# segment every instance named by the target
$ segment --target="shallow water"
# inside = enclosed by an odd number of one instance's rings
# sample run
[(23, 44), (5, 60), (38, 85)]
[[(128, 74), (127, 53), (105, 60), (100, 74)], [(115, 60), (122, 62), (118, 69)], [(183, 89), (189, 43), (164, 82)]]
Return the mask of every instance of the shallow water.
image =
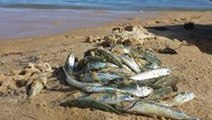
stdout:
[(91, 27), (95, 27), (109, 22), (116, 21), (120, 19), (125, 19), (133, 17), (147, 18), (155, 16), (158, 12), (140, 12), (120, 11), (100, 10), (102, 11), (96, 10), (85, 10), (55, 9), (51, 10), (47, 9), (16, 9), (0, 8), (0, 27), (3, 29), (0, 29), (0, 40), (19, 38), (31, 37), (36, 36), (42, 36), (47, 35), (58, 34), (71, 30), (80, 28)]
[(0, 7), (24, 8), (28, 8), (47, 9), (55, 9), (59, 8), (72, 9), (97, 9), (118, 10), (123, 10), (127, 11), (132, 10), (137, 11), (147, 9), (195, 9), (199, 10), (200, 9), (212, 9), (212, 2), (209, 0), (1, 0), (0, 3)]

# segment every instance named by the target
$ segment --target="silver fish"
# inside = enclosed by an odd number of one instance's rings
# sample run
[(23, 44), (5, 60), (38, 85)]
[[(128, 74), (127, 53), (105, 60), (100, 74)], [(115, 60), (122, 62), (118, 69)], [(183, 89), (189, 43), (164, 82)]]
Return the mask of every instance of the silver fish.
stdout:
[(111, 63), (101, 62), (90, 62), (86, 64), (85, 71), (89, 71), (102, 69), (108, 67), (119, 67)]
[(130, 108), (126, 109), (127, 112), (141, 114), (151, 116), (155, 115), (157, 116), (169, 118), (173, 119), (182, 120), (198, 120), (200, 119), (187, 115), (186, 113), (178, 111), (169, 107), (165, 106), (162, 105), (157, 103), (151, 102), (138, 101)]
[(136, 85), (136, 87), (132, 88), (134, 87), (126, 87), (121, 89), (124, 90), (136, 96), (141, 97), (145, 97), (151, 94), (151, 92), (152, 94), (154, 90), (150, 87), (146, 86), (142, 86)]
[(119, 79), (123, 79), (123, 77), (116, 74), (111, 73), (107, 73), (93, 72), (88, 72), (90, 73), (86, 73), (81, 79), (82, 81), (87, 82), (97, 82), (106, 83), (110, 81)]
[(157, 69), (148, 71), (141, 73), (140, 73), (132, 77), (129, 78), (136, 81), (139, 81), (151, 79), (160, 77), (168, 75), (171, 73), (170, 69), (166, 68), (159, 68), (161, 69)]
[[(124, 69), (122, 69), (115, 67), (110, 67), (100, 70), (99, 71), (99, 72), (106, 73), (113, 73), (126, 78), (127, 76), (127, 78), (133, 75), (135, 75), (135, 73), (126, 69), (122, 68)], [(125, 65), (122, 66), (125, 67)], [(126, 67), (128, 68), (127, 65)]]
[(110, 85), (117, 88), (128, 92), (129, 93), (138, 97), (144, 97), (148, 96), (153, 93), (154, 89), (151, 88), (151, 87), (143, 85), (140, 85), (136, 83), (132, 82), (133, 83), (121, 83), (113, 85)]
[(116, 55), (109, 51), (110, 50), (96, 48), (96, 49), (93, 50), (95, 54), (96, 55), (97, 55), (104, 58), (105, 59), (109, 62), (110, 62), (120, 67), (121, 69), (123, 65), (120, 60)]
[(162, 104), (166, 106), (177, 106), (185, 103), (189, 101), (190, 101), (195, 98), (195, 97), (194, 93), (190, 92), (182, 92), (178, 94), (172, 98), (168, 99), (169, 100), (160, 101), (160, 104)]
[(135, 61), (139, 66), (142, 72), (145, 67), (147, 63), (148, 65), (148, 61), (145, 60), (141, 58), (134, 58)]
[(102, 86), (102, 84), (94, 83), (86, 83), (80, 82), (76, 80), (71, 76), (67, 73), (66, 69), (63, 67), (63, 70), (66, 76), (66, 82), (70, 85), (80, 89), (84, 89), (85, 87), (92, 86)]
[(90, 107), (88, 108), (93, 108), (106, 111), (115, 113), (120, 114), (121, 114), (121, 111), (118, 110), (113, 107), (112, 106), (105, 103), (100, 102), (89, 98), (78, 98), (80, 99), (69, 100), (65, 100), (61, 103), (59, 104), (62, 106), (76, 107), (85, 108)]
[(128, 87), (123, 88), (119, 88), (107, 86), (101, 86), (87, 87), (84, 89), (88, 92), (105, 92), (109, 93), (114, 92), (112, 93), (116, 92), (119, 92), (125, 94), (127, 94), (139, 97), (145, 97), (151, 94), (152, 92), (153, 94), (153, 89), (149, 87), (145, 86), (143, 86), (141, 87), (137, 85), (136, 88)]
[(153, 54), (147, 51), (144, 51), (141, 53), (144, 59), (146, 60), (151, 64), (155, 64), (160, 65), (161, 63), (161, 61)]
[(65, 63), (65, 68), (69, 74), (73, 73), (74, 68), (75, 64), (75, 58), (74, 54), (70, 53), (68, 56), (68, 57)]
[(99, 102), (105, 103), (108, 104), (114, 104), (124, 101), (131, 101), (138, 100), (138, 98), (132, 95), (121, 93), (115, 92), (117, 93), (97, 93), (89, 95), (88, 98), (95, 100)]
[(128, 66), (124, 65), (123, 66), (123, 70), (128, 71), (131, 73), (135, 73), (135, 72), (131, 70)]
[(78, 71), (83, 71), (84, 73), (84, 70), (85, 66), (89, 63), (102, 62), (106, 62), (106, 60), (105, 59), (98, 56), (86, 56), (78, 62), (75, 68), (77, 72)]
[(129, 93), (128, 92), (114, 87), (106, 86), (92, 86), (90, 87), (91, 86), (87, 87), (84, 89), (88, 92), (96, 93), (97, 92), (108, 92), (106, 93), (117, 92), (126, 93), (131, 94)]
[(124, 55), (126, 56), (120, 56), (120, 58), (123, 64), (124, 63), (126, 65), (132, 70), (136, 73), (139, 73), (141, 71), (138, 64), (132, 59), (128, 56)]

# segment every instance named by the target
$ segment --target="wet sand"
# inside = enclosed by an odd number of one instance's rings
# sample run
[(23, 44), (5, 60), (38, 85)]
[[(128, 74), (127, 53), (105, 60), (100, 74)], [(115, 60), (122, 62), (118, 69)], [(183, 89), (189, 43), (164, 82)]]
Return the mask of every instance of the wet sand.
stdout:
[[(87, 36), (103, 36), (109, 34), (114, 26), (141, 25), (157, 36), (157, 40), (150, 40), (143, 45), (144, 48), (150, 48), (154, 50), (157, 56), (161, 59), (164, 66), (168, 66), (173, 70), (172, 74), (179, 76), (180, 82), (178, 85), (179, 91), (191, 91), (195, 93), (197, 97), (192, 101), (176, 108), (192, 115), (198, 117), (202, 120), (212, 120), (212, 80), (211, 82), (212, 74), (212, 24), (211, 11), (162, 11), (156, 16), (151, 18), (143, 19), (139, 17), (134, 17), (110, 23), (105, 23), (99, 26), (78, 29), (56, 35), (39, 36), (35, 37), (30, 37), (6, 41), (0, 41), (0, 96), (0, 104), (2, 109), (0, 112), (0, 119), (5, 120), (43, 120), (47, 119), (56, 120), (118, 120), (156, 120), (160, 118), (126, 114), (122, 115), (91, 109), (71, 108), (65, 108), (58, 105), (59, 101), (66, 96), (76, 92), (76, 90), (68, 86), (64, 81), (64, 75), (60, 70), (60, 66), (64, 64), (65, 59), (70, 52), (74, 53), (77, 57), (81, 58), (87, 49), (95, 47), (95, 44), (85, 42)], [(25, 102), (25, 84), (20, 84), (20, 80), (14, 79), (14, 75), (20, 72), (22, 68), (30, 62), (42, 62), (49, 62), (53, 66), (55, 73), (49, 80), (46, 88), (30, 102)], [(155, 51), (164, 47), (169, 46), (175, 49), (179, 53), (176, 55), (170, 55), (160, 54)], [(185, 30), (182, 25), (186, 22), (194, 22), (196, 25), (194, 30)]]

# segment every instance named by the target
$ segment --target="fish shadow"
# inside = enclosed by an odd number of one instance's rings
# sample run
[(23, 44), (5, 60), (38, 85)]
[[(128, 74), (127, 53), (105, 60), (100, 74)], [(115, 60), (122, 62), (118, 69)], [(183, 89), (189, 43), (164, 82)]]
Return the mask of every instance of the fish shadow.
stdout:
[(73, 92), (77, 90), (76, 88), (69, 85), (68, 84), (65, 80), (66, 78), (65, 74), (62, 69), (62, 67), (57, 67), (59, 68), (53, 68), (54, 71), (53, 72), (51, 77), (56, 79), (52, 80), (48, 85), (51, 87), (47, 87), (46, 90), (52, 91), (63, 92)]
[(173, 40), (176, 39), (180, 41), (185, 41), (189, 44), (187, 45), (194, 45), (199, 48), (201, 52), (209, 54), (212, 54), (212, 25), (209, 24), (205, 25), (195, 24), (194, 29), (188, 30), (184, 28), (184, 24), (179, 24), (177, 25), (169, 25), (161, 26), (145, 27), (148, 31), (156, 35), (165, 37), (169, 38)]

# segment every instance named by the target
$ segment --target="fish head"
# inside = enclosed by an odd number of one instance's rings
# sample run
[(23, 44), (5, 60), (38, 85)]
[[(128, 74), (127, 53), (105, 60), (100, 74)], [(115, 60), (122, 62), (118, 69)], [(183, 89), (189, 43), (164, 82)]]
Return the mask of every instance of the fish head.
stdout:
[(69, 67), (73, 67), (75, 63), (75, 58), (74, 54), (71, 53), (68, 58), (68, 62), (67, 60)]
[(66, 69), (68, 73), (72, 73), (74, 69), (75, 59), (75, 57), (71, 52), (65, 62), (65, 69)]
[(153, 94), (154, 89), (150, 87), (146, 86), (142, 86), (142, 87), (137, 86), (136, 95), (140, 97), (144, 97), (150, 95), (152, 92)]
[(121, 96), (121, 99), (125, 101), (131, 101), (139, 99), (135, 96), (130, 94), (125, 94)]
[(188, 91), (186, 92), (182, 92), (178, 94), (175, 98), (176, 99), (179, 101), (185, 101), (186, 102), (191, 100), (195, 98), (195, 97), (194, 93)]
[(162, 68), (161, 71), (162, 76), (163, 75), (167, 75), (171, 74), (171, 70), (168, 68)]

